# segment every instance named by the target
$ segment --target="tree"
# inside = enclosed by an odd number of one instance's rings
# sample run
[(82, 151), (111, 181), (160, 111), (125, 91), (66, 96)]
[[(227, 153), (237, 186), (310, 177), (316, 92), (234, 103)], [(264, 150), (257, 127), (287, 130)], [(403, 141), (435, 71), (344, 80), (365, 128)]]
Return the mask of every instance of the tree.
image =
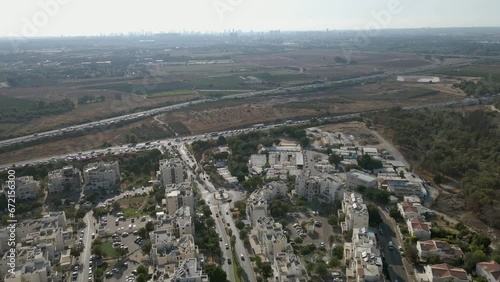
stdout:
[(369, 224), (371, 227), (375, 227), (379, 226), (379, 224), (383, 222), (379, 212), (378, 207), (372, 204), (368, 204), (367, 208), (369, 216)]
[(330, 224), (332, 226), (336, 226), (338, 223), (338, 217), (334, 215), (330, 215), (328, 218), (328, 224)]
[(418, 255), (418, 251), (415, 245), (407, 243), (406, 242), (404, 247), (405, 251), (405, 256), (406, 256), (408, 260), (414, 264), (418, 263), (419, 258)]
[(432, 254), (428, 256), (427, 261), (428, 264), (437, 264), (441, 263), (441, 260), (439, 256), (435, 254)]
[(214, 264), (208, 264), (205, 269), (205, 271), (209, 277), (210, 281), (218, 281), (225, 282), (227, 279), (227, 275), (225, 271), (221, 268), (218, 266)]
[(305, 148), (309, 146), (310, 142), (309, 138), (305, 137), (301, 137), (303, 138), (300, 138), (299, 142), (303, 149), (304, 148)]
[(382, 168), (383, 166), (382, 162), (379, 160), (373, 159), (370, 155), (366, 154), (359, 158), (358, 159), (358, 165), (362, 167), (363, 169), (372, 170)]
[(332, 234), (330, 234), (328, 238), (329, 244), (329, 246), (333, 246), (332, 245), (335, 240), (335, 236)]
[(148, 233), (144, 227), (141, 227), (138, 231), (138, 235), (143, 238), (147, 238), (148, 237)]
[(137, 282), (147, 282), (148, 280), (148, 275), (141, 273), (142, 274), (138, 274), (135, 280)]
[(91, 247), (91, 254), (92, 254), (99, 257), (103, 255), (102, 254), (101, 244), (96, 244)]
[(268, 278), (272, 277), (273, 271), (270, 263), (269, 262), (266, 262), (262, 263), (261, 267), (260, 267), (262, 275), (265, 281)]
[(487, 261), (488, 259), (487, 255), (481, 250), (477, 250), (473, 252), (466, 253), (464, 257), (464, 268), (467, 272), (471, 272), (475, 269), (476, 265), (478, 262)]
[(81, 247), (77, 246), (73, 246), (75, 247), (72, 247), (70, 251), (70, 255), (74, 257), (79, 257), (81, 252)]
[(154, 223), (150, 221), (151, 222), (147, 222), (145, 226), (146, 230), (148, 233), (154, 231), (155, 227), (154, 229)]
[(147, 268), (143, 265), (139, 265), (136, 270), (137, 272), (137, 274), (143, 274), (148, 275), (148, 268)]
[(327, 266), (323, 261), (319, 261), (315, 266), (314, 271), (317, 275), (321, 276), (325, 276), (328, 273)]
[(302, 244), (303, 240), (302, 238), (298, 237), (297, 236), (294, 240), (295, 243), (298, 244)]
[(244, 225), (243, 221), (239, 220), (235, 222), (235, 224), (236, 228), (240, 229), (240, 230), (244, 228), (245, 227), (245, 223)]
[(151, 241), (149, 240), (145, 240), (141, 245), (141, 250), (144, 255), (146, 255), (150, 254), (152, 247)]
[(212, 213), (209, 206), (208, 205), (204, 205), (202, 208), (202, 211), (205, 217), (207, 218), (211, 216), (212, 214)]
[(280, 217), (285, 215), (289, 210), (289, 205), (282, 201), (278, 199), (275, 199), (271, 201), (270, 210), (271, 215), (274, 217)]
[(114, 210), (116, 211), (121, 209), (120, 203), (118, 201), (114, 201), (112, 205), (113, 210)]
[(332, 153), (329, 157), (328, 159), (330, 164), (339, 165), (342, 160), (343, 160), (342, 156), (340, 156), (336, 154)]
[(220, 146), (228, 144), (227, 143), (227, 141), (225, 137), (221, 135), (221, 136), (218, 137), (217, 144), (218, 145)]

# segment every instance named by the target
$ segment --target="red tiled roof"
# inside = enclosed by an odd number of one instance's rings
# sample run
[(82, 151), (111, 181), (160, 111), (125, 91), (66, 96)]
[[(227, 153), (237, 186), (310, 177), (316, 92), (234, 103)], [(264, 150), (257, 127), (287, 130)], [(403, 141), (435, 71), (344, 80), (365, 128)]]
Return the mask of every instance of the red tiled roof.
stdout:
[(488, 272), (498, 281), (500, 281), (500, 264), (494, 261), (490, 261), (492, 262), (480, 262), (478, 263), (479, 267), (483, 268), (484, 269)]
[(430, 231), (430, 224), (427, 222), (418, 218), (412, 218), (411, 220), (410, 218), (410, 223), (413, 230), (417, 230)]
[(439, 265), (434, 265), (430, 266), (431, 268), (432, 273), (433, 277), (437, 277), (441, 278), (452, 277), (457, 278), (462, 280), (466, 280), (468, 279), (467, 274), (465, 270), (461, 268), (456, 268), (451, 266), (447, 264), (437, 264)]

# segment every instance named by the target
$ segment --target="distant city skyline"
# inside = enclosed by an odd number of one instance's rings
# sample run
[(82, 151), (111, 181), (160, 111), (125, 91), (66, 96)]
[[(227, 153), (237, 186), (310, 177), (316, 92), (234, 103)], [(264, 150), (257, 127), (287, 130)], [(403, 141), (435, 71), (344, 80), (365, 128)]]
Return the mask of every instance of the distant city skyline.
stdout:
[(0, 36), (70, 36), (149, 32), (181, 32), (186, 31), (213, 32), (221, 32), (225, 30), (259, 31), (278, 30), (352, 30), (439, 27), (500, 27), (500, 19), (496, 14), (500, 9), (500, 1), (494, 0), (462, 1), (443, 0), (439, 1), (429, 0), (349, 0), (275, 0), (271, 1), (257, 0), (149, 0), (142, 1), (116, 0), (99, 1), (95, 0), (38, 0), (10, 1), (0, 1)]

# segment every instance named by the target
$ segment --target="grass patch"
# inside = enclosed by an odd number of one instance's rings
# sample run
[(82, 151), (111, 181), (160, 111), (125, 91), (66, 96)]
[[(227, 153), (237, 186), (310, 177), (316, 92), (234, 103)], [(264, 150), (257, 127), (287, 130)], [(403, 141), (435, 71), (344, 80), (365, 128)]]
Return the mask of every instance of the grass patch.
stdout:
[(15, 98), (4, 96), (0, 96), (0, 109), (10, 109), (14, 108), (27, 110), (32, 108), (35, 104), (33, 101), (25, 99)]
[(102, 241), (101, 249), (104, 256), (104, 257), (113, 258), (116, 256), (115, 248), (113, 248), (112, 243), (113, 242), (108, 241), (104, 241), (103, 243)]
[(344, 94), (340, 95), (340, 97), (356, 101), (383, 101), (396, 100), (400, 100), (404, 101), (405, 100), (437, 95), (441, 92), (438, 91), (425, 89), (417, 89), (409, 91), (408, 90), (395, 92), (386, 93), (378, 95), (362, 94)]
[(138, 210), (131, 208), (126, 208), (122, 209), (124, 216), (124, 217), (128, 219), (132, 218), (136, 218), (140, 216), (147, 215), (147, 213), (144, 213)]
[[(241, 278), (239, 277), (237, 273), (237, 269), (239, 265), (239, 261), (238, 261), (236, 256), (233, 250), (232, 259), (232, 263), (234, 275), (234, 281), (237, 282), (241, 282)], [(231, 282), (231, 277), (229, 277), (228, 278)]]

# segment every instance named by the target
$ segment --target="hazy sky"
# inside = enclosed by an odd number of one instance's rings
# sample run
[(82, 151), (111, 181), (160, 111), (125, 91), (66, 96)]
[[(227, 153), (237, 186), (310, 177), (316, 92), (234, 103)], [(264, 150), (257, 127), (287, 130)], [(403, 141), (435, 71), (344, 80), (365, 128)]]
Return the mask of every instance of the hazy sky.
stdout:
[(306, 0), (82, 0), (0, 0), (0, 36), (12, 35), (27, 36), (68, 35), (91, 35), (145, 31), (162, 32), (190, 30), (205, 31), (220, 31), (232, 29), (252, 30), (256, 31), (277, 29), (286, 30), (362, 29), (377, 27), (386, 28), (500, 26), (500, 0)]

